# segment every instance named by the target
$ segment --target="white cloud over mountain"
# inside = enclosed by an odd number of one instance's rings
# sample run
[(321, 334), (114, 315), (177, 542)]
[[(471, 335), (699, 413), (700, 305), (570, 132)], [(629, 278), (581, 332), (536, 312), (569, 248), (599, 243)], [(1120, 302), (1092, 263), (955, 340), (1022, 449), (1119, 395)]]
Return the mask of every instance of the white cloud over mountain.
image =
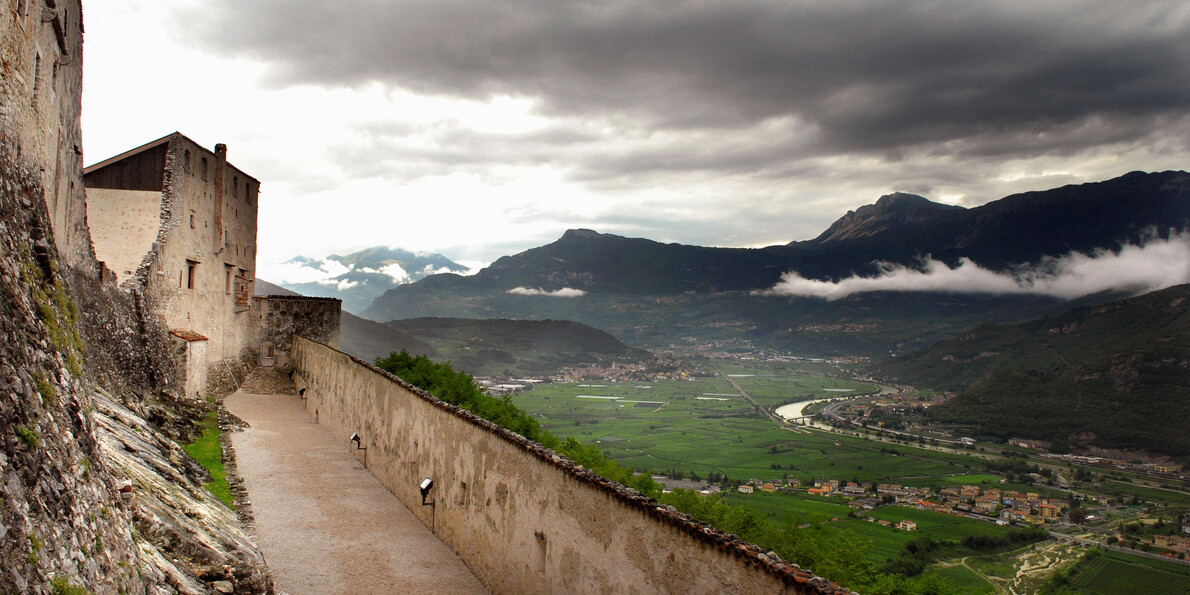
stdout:
[(508, 290), (508, 294), (528, 296), (539, 296), (569, 298), (581, 297), (587, 294), (584, 290), (569, 288), (565, 288), (549, 291), (538, 288), (517, 287), (512, 289)]
[(833, 301), (858, 293), (884, 291), (1046, 295), (1067, 300), (1102, 291), (1127, 291), (1139, 294), (1190, 282), (1190, 233), (1172, 234), (1168, 239), (1153, 239), (1141, 245), (1127, 245), (1116, 251), (1104, 251), (1088, 254), (1074, 252), (1059, 258), (1051, 258), (1006, 272), (991, 271), (965, 258), (954, 268), (928, 257), (918, 268), (889, 264), (882, 266), (882, 273), (874, 277), (853, 276), (837, 281), (826, 281), (803, 278), (795, 272), (786, 273), (778, 284), (764, 293), (779, 295), (818, 297)]

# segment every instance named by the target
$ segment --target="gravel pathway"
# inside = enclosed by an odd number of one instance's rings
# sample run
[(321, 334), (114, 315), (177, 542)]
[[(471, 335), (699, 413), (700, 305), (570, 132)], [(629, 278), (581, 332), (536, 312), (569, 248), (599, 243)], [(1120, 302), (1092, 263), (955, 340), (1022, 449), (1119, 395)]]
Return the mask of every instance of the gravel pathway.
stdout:
[(237, 392), (225, 398), (224, 407), (251, 425), (247, 430), (232, 435), (239, 471), (252, 502), (258, 541), (272, 571), (278, 591), (294, 595), (346, 593), (487, 593), (483, 586), (454, 553), (424, 526), (348, 452), (346, 445), (338, 443), (307, 414), (299, 397), (291, 395), (262, 395)]

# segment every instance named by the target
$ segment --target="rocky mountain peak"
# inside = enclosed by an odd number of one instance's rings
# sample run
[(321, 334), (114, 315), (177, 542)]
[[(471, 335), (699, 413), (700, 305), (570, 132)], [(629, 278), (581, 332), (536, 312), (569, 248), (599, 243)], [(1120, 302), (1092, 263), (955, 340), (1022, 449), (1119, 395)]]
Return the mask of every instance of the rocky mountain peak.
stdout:
[(561, 238), (561, 240), (592, 239), (603, 237), (605, 235), (590, 229), (580, 228), (578, 229), (571, 229), (566, 231)]
[(935, 220), (944, 217), (949, 213), (964, 210), (963, 207), (935, 203), (922, 196), (908, 193), (897, 192), (880, 197), (875, 204), (866, 205), (854, 211), (850, 211), (836, 222), (813, 242), (820, 243), (869, 237), (901, 227), (915, 225)]

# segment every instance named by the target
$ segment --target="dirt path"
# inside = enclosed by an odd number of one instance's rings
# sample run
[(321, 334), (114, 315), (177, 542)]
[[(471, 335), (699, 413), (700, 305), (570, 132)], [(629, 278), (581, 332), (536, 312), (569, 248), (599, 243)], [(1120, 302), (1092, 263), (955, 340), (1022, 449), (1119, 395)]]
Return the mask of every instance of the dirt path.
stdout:
[(250, 429), (232, 435), (239, 472), (251, 498), (259, 544), (272, 570), (278, 591), (295, 595), (343, 593), (487, 593), (483, 586), (461, 561), (350, 455), (346, 446), (336, 442), (308, 416), (299, 397), (292, 395), (260, 395), (237, 392), (225, 398), (224, 407), (250, 424)]

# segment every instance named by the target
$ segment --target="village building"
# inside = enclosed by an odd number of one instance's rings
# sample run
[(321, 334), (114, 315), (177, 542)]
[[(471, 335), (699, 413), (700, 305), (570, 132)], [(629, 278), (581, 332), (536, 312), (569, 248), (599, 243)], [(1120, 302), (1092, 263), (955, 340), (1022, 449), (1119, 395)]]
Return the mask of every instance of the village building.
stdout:
[(844, 494), (851, 496), (860, 496), (864, 495), (868, 490), (864, 487), (856, 484), (850, 481), (843, 489)]
[(1175, 535), (1170, 536), (1162, 535), (1156, 535), (1154, 538), (1154, 546), (1165, 548), (1177, 552), (1186, 553), (1190, 553), (1190, 538), (1186, 538)]
[(914, 531), (918, 528), (915, 522), (910, 520), (903, 520), (897, 523), (897, 528), (906, 531)]
[(1063, 512), (1063, 505), (1047, 502), (1049, 501), (1039, 504), (1038, 509), (1042, 519), (1046, 522), (1060, 520)]

